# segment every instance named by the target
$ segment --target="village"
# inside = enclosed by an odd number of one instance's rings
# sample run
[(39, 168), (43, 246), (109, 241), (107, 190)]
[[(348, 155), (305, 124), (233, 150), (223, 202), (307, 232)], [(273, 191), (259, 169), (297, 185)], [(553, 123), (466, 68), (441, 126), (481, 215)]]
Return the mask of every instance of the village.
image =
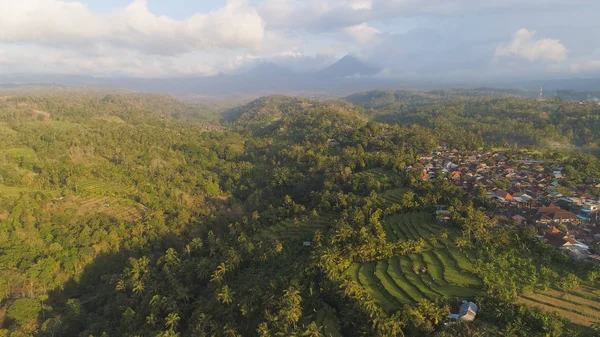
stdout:
[[(600, 204), (597, 191), (600, 186), (597, 181), (587, 181), (575, 187), (567, 187), (568, 178), (562, 166), (538, 160), (532, 155), (525, 152), (503, 151), (461, 151), (451, 148), (445, 143), (441, 143), (438, 150), (422, 157), (407, 170), (422, 172), (422, 179), (434, 181), (440, 179), (450, 180), (465, 193), (466, 198), (483, 202), (488, 205), (486, 215), (488, 219), (493, 219), (500, 225), (512, 223), (522, 226), (536, 226), (539, 239), (567, 253), (574, 259), (592, 261), (600, 263), (600, 228), (597, 223), (600, 216)], [(436, 213), (439, 222), (446, 222), (450, 220), (450, 211), (445, 207), (439, 207)]]

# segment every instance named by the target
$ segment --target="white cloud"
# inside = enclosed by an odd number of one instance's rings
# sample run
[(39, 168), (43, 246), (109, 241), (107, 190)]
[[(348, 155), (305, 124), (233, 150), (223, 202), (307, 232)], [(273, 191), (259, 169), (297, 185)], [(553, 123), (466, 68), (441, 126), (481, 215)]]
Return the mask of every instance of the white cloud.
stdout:
[(569, 51), (559, 40), (547, 38), (541, 39), (535, 39), (536, 31), (532, 31), (525, 29), (521, 29), (516, 32), (512, 41), (507, 44), (504, 44), (497, 47), (495, 54), (496, 57), (514, 56), (522, 58), (531, 62), (538, 61), (560, 62), (567, 60)]
[(344, 30), (346, 34), (347, 34), (357, 41), (358, 43), (363, 44), (368, 44), (377, 42), (378, 35), (381, 33), (377, 28), (372, 27), (365, 23), (345, 28)]
[[(313, 71), (322, 68), (348, 53), (364, 56), (373, 64), (389, 69), (384, 75), (441, 77), (445, 74), (460, 76), (468, 72), (477, 75), (528, 77), (561, 73), (600, 73), (600, 53), (594, 55), (589, 41), (597, 40), (600, 26), (593, 18), (600, 9), (600, 2), (593, 0), (498, 0), (494, 1), (460, 0), (226, 0), (220, 9), (200, 13), (188, 12), (186, 18), (176, 19), (151, 11), (146, 0), (129, 0), (109, 1), (121, 5), (101, 15), (84, 4), (90, 0), (0, 0), (0, 73), (30, 72), (116, 76), (165, 77), (205, 75), (246, 70), (258, 62), (273, 62), (298, 71)], [(534, 31), (519, 30), (510, 41), (508, 37), (522, 27), (538, 27), (539, 35)], [(184, 0), (175, 0), (172, 5), (183, 7)], [(501, 62), (489, 63), (492, 57)]]
[(0, 42), (30, 43), (52, 45), (84, 45), (107, 44), (159, 54), (171, 55), (200, 50), (208, 50), (216, 48), (232, 49), (241, 48), (258, 48), (265, 37), (264, 22), (254, 9), (243, 0), (229, 0), (225, 7), (208, 13), (197, 13), (184, 20), (175, 20), (165, 16), (159, 16), (149, 11), (146, 0), (134, 0), (128, 7), (118, 10), (107, 16), (96, 15), (80, 2), (65, 2), (57, 0), (27, 0), (23, 1), (0, 1)]
[(362, 10), (360, 9), (367, 10), (372, 10), (373, 0), (353, 0), (352, 2), (351, 0), (350, 6), (355, 10)]

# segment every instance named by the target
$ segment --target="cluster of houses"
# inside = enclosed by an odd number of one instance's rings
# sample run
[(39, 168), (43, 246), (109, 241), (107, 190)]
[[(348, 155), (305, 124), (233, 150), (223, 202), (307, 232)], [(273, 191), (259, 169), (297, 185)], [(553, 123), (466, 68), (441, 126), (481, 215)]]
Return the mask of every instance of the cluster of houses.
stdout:
[[(573, 258), (594, 260), (600, 262), (600, 256), (592, 254), (591, 247), (600, 242), (600, 228), (596, 225), (600, 217), (600, 203), (597, 196), (590, 192), (591, 187), (600, 188), (600, 184), (590, 181), (577, 188), (567, 188), (561, 182), (566, 179), (561, 166), (542, 162), (522, 153), (517, 156), (500, 151), (476, 151), (464, 152), (448, 149), (447, 144), (440, 144), (440, 149), (432, 154), (423, 156), (407, 169), (419, 172), (424, 180), (448, 179), (465, 192), (467, 198), (473, 198), (477, 189), (484, 190), (489, 202), (496, 205), (495, 210), (487, 215), (501, 222), (512, 222), (523, 225), (529, 224), (537, 227), (539, 231), (539, 239), (568, 252)], [(450, 213), (446, 210), (441, 209), (435, 212), (439, 221), (446, 222), (450, 219)]]

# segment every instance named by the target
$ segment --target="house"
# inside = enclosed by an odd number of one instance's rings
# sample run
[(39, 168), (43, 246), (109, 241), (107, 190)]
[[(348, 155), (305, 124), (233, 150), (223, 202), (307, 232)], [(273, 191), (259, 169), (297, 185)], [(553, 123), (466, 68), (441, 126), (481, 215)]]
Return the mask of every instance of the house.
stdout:
[(459, 309), (459, 314), (451, 314), (447, 316), (450, 321), (458, 321), (469, 322), (473, 321), (476, 317), (478, 308), (477, 305), (472, 302), (468, 301), (463, 301)]
[(584, 203), (582, 211), (588, 213), (595, 212), (599, 210), (599, 206), (597, 203), (587, 202), (585, 203)]
[(526, 219), (526, 218), (520, 215), (516, 215), (512, 217), (512, 220), (519, 224), (521, 224), (525, 223)]
[(329, 138), (327, 141), (328, 145), (330, 146), (334, 146), (339, 145), (339, 141), (337, 139), (333, 138)]
[(538, 213), (539, 218), (538, 222), (547, 224), (548, 223), (561, 223), (566, 222), (579, 221), (579, 217), (575, 214), (569, 211), (561, 209), (561, 208), (553, 204), (548, 207), (538, 209)]
[(494, 193), (493, 198), (496, 198), (503, 202), (511, 202), (515, 201), (515, 200), (511, 194), (506, 191), (502, 190), (496, 190)]
[(462, 172), (458, 171), (454, 171), (451, 173), (451, 177), (453, 180), (457, 180), (461, 178)]
[(451, 219), (450, 216), (451, 215), (450, 211), (446, 210), (437, 210), (436, 213), (436, 217), (438, 221), (443, 222), (447, 222)]
[(544, 235), (544, 241), (548, 244), (555, 246), (555, 247), (565, 251), (571, 256), (576, 259), (585, 259), (589, 254), (589, 246), (571, 237), (567, 236), (560, 232), (556, 233), (550, 233), (546, 232)]

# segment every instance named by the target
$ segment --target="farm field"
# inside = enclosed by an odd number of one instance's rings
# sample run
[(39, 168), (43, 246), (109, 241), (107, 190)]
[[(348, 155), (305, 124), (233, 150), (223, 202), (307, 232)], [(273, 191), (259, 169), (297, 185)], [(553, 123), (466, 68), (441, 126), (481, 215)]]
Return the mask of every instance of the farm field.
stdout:
[(392, 205), (397, 203), (401, 203), (402, 194), (403, 195), (409, 189), (403, 188), (396, 188), (398, 189), (394, 189), (388, 190), (378, 195), (380, 199), (381, 205), (379, 206), (384, 207), (388, 207)]
[(306, 240), (308, 241), (312, 239), (316, 230), (320, 230), (324, 235), (327, 229), (327, 228), (331, 222), (331, 217), (327, 216), (319, 216), (316, 218), (309, 218), (302, 221), (294, 221), (294, 219), (287, 219), (275, 225), (265, 229), (262, 229), (257, 235), (261, 237), (275, 239), (279, 237), (296, 240)]
[(80, 215), (103, 213), (116, 218), (132, 222), (141, 220), (145, 214), (146, 208), (142, 205), (129, 200), (105, 196), (92, 197), (94, 198), (80, 199), (76, 200), (78, 208), (77, 209), (77, 214)]
[(33, 192), (33, 190), (27, 188), (19, 187), (14, 187), (10, 186), (0, 185), (0, 196), (4, 196), (9, 197), (17, 196), (21, 193), (24, 193)]
[(46, 190), (39, 190), (25, 187), (21, 187), (7, 186), (0, 184), (0, 197), (16, 197), (18, 196), (22, 193), (28, 193), (41, 192), (45, 194), (54, 195), (58, 194), (58, 191)]
[(20, 147), (18, 148), (2, 149), (0, 150), (0, 154), (5, 154), (14, 158), (29, 158), (36, 157), (36, 154), (34, 150), (30, 148), (24, 147)]
[[(396, 256), (387, 260), (365, 263), (353, 263), (346, 272), (347, 276), (364, 287), (384, 310), (391, 311), (403, 304), (414, 304), (424, 299), (433, 300), (440, 297), (470, 299), (476, 296), (482, 284), (480, 279), (474, 274), (474, 268), (467, 251), (462, 251), (454, 245), (453, 238), (459, 236), (457, 232), (439, 226), (432, 215), (421, 213), (411, 213), (390, 217), (383, 224), (390, 241), (424, 238), (427, 244), (423, 252), (401, 256)], [(422, 274), (420, 268), (426, 268), (426, 272)]]
[(553, 289), (520, 297), (519, 302), (532, 307), (538, 307), (547, 311), (556, 311), (563, 317), (567, 318), (574, 324), (588, 327), (595, 323), (600, 316), (600, 296), (590, 288), (584, 286), (572, 291), (565, 291)]
[(86, 180), (77, 184), (77, 190), (80, 192), (87, 192), (100, 195), (111, 194), (111, 195), (129, 193), (133, 191), (133, 188), (111, 183), (92, 180)]

